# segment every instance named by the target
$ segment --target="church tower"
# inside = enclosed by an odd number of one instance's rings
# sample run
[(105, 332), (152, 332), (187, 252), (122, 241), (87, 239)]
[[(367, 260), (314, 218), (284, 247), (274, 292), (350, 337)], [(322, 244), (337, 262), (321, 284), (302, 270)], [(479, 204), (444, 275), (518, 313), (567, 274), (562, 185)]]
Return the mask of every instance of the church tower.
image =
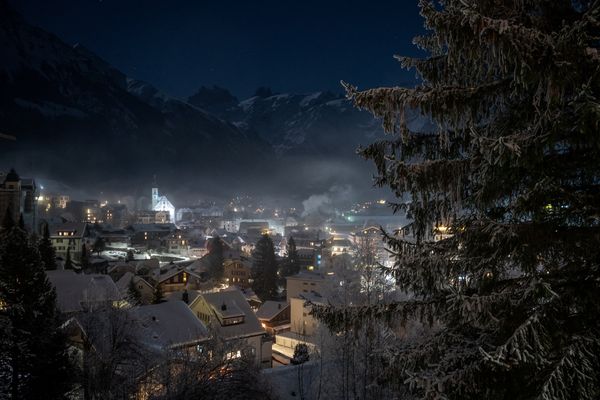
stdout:
[(152, 193), (152, 198), (151, 196), (152, 202), (151, 210), (154, 210), (157, 204), (158, 204), (159, 198), (157, 184), (156, 179), (156, 175), (154, 175)]
[(152, 210), (154, 210), (154, 209), (158, 203), (158, 197), (159, 199), (158, 192), (158, 188), (154, 187), (153, 189), (152, 187)]

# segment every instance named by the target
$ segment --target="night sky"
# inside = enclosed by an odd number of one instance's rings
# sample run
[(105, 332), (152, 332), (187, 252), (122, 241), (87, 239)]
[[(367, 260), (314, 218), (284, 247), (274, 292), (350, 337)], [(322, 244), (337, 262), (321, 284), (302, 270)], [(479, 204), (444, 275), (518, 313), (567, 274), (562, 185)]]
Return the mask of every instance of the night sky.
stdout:
[(128, 75), (151, 83), (170, 94), (182, 97), (191, 95), (199, 86), (215, 84), (227, 88), (241, 98), (250, 97), (258, 86), (268, 86), (277, 92), (308, 92), (322, 90), (342, 91), (339, 84), (341, 78), (362, 88), (386, 85), (411, 85), (414, 81), (414, 72), (403, 70), (393, 58), (393, 54), (418, 55), (411, 38), (424, 29), (415, 1), (387, 0), (356, 1), (352, 0), (254, 1), (112, 0), (14, 0), (10, 2), (30, 22), (56, 34), (66, 42), (82, 44)]

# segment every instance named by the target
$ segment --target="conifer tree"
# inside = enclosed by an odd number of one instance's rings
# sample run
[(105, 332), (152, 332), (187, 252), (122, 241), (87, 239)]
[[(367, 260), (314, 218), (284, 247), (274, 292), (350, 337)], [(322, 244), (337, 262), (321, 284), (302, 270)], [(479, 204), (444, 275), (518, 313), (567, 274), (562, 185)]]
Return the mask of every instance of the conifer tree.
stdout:
[(82, 245), (81, 254), (81, 261), (80, 259), (81, 264), (81, 268), (84, 270), (88, 268), (89, 264), (89, 259), (87, 250), (87, 246), (84, 244)]
[(141, 303), (142, 299), (141, 294), (137, 288), (135, 282), (134, 283), (134, 278), (133, 276), (128, 285), (128, 297), (130, 301), (133, 305), (138, 305)]
[(281, 270), (281, 276), (284, 277), (291, 276), (297, 274), (300, 270), (300, 266), (298, 258), (298, 254), (295, 242), (292, 236), (290, 236), (286, 248), (286, 257), (283, 263)]
[(164, 302), (165, 300), (163, 291), (161, 286), (159, 285), (161, 284), (157, 284), (154, 290), (152, 302), (152, 304), (159, 304)]
[(19, 214), (19, 219), (18, 224), (19, 228), (23, 229), (24, 230), (26, 229), (25, 226), (24, 218), (22, 213)]
[(42, 238), (38, 241), (38, 249), (42, 261), (46, 270), (57, 270), (56, 255), (55, 250), (51, 243), (48, 224), (44, 224), (43, 229), (43, 234)]
[(2, 335), (0, 350), (0, 397), (16, 399), (65, 399), (70, 386), (70, 370), (71, 366), (67, 350), (66, 338), (60, 330), (55, 293), (45, 274), (43, 264), (35, 245), (30, 242), (26, 231), (14, 225), (0, 233), (0, 331)]
[(74, 268), (73, 263), (71, 257), (70, 251), (70, 247), (68, 247), (67, 250), (66, 257), (64, 265), (64, 269), (67, 270), (73, 270)]
[(277, 294), (277, 261), (275, 256), (273, 243), (269, 235), (264, 234), (257, 243), (253, 254), (252, 277), (252, 287), (257, 296), (263, 301), (275, 298)]
[(214, 280), (218, 282), (223, 278), (224, 270), (223, 261), (224, 263), (224, 252), (223, 243), (220, 237), (218, 235), (208, 240), (210, 241), (207, 244), (208, 250), (208, 254), (206, 255), (206, 259), (208, 266), (208, 272), (210, 277)]
[[(597, 299), (600, 287), (600, 45), (600, 5), (597, 1), (545, 0), (449, 0), (437, 2), (422, 0), (420, 6), (428, 33), (414, 42), (429, 54), (423, 59), (397, 57), (403, 67), (415, 69), (421, 81), (415, 88), (380, 88), (363, 91), (346, 84), (347, 94), (355, 105), (381, 118), (388, 137), (361, 150), (377, 167), (376, 185), (390, 187), (398, 197), (396, 212), (410, 202), (413, 241), (390, 232), (384, 238), (397, 256), (391, 273), (400, 288), (412, 294), (414, 300), (359, 308), (314, 307), (315, 314), (335, 330), (349, 330), (374, 316), (387, 321), (418, 319), (431, 326), (429, 333), (385, 353), (386, 373), (378, 382), (402, 385), (403, 381), (421, 399), (600, 399), (600, 303)], [(433, 132), (411, 132), (405, 113), (414, 108), (438, 123)]]
[(15, 225), (15, 222), (12, 217), (12, 211), (10, 205), (6, 210), (5, 214), (4, 214), (1, 227), (5, 229), (9, 229)]
[(93, 245), (93, 251), (97, 253), (98, 256), (99, 254), (99, 253), (105, 250), (106, 246), (106, 244), (103, 238), (101, 237), (97, 237)]

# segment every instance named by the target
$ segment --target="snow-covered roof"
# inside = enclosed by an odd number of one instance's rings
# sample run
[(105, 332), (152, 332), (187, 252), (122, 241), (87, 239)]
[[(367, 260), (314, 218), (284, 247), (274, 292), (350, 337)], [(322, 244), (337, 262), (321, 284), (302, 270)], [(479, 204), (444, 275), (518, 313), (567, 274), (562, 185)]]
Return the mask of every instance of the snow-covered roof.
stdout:
[(57, 296), (57, 306), (61, 312), (66, 313), (82, 311), (85, 304), (101, 302), (110, 302), (117, 301), (122, 299), (120, 292), (110, 276), (99, 274), (78, 274), (71, 270), (46, 271), (49, 280), (55, 288)]
[(209, 335), (207, 330), (203, 323), (198, 319), (184, 302), (167, 301), (159, 304), (148, 305), (136, 307), (129, 311), (138, 322), (138, 337), (149, 346), (162, 349), (170, 347), (196, 343), (207, 339)]
[(258, 310), (257, 309), (256, 315), (259, 320), (271, 320), (284, 310), (289, 307), (289, 304), (285, 302), (271, 301), (267, 301), (262, 304)]
[[(226, 308), (235, 311), (236, 315), (243, 315), (245, 319), (241, 323), (230, 325), (223, 325), (216, 321), (215, 326), (220, 335), (224, 338), (229, 339), (261, 334), (265, 332), (256, 316), (252, 310), (243, 294), (240, 290), (229, 290), (218, 292), (201, 294), (195, 302), (189, 306), (193, 308), (194, 303), (203, 300), (211, 307), (216, 319), (218, 313), (223, 313), (222, 307), (224, 304)], [(223, 315), (224, 319), (230, 315)]]
[(86, 232), (87, 224), (82, 222), (69, 222), (54, 226), (50, 229), (50, 236), (54, 238), (62, 238), (66, 236), (58, 234), (65, 232), (73, 233), (73, 236), (68, 235), (67, 237), (74, 238), (80, 238), (84, 236)]

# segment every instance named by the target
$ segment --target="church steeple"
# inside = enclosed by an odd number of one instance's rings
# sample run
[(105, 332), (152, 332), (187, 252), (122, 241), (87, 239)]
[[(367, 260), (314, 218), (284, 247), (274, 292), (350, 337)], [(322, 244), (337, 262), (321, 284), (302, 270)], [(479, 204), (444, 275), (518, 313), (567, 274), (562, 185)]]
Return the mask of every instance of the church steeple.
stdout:
[(156, 179), (156, 175), (155, 174), (153, 178), (152, 197), (152, 209), (153, 211), (158, 203), (159, 199), (159, 197), (157, 183)]

